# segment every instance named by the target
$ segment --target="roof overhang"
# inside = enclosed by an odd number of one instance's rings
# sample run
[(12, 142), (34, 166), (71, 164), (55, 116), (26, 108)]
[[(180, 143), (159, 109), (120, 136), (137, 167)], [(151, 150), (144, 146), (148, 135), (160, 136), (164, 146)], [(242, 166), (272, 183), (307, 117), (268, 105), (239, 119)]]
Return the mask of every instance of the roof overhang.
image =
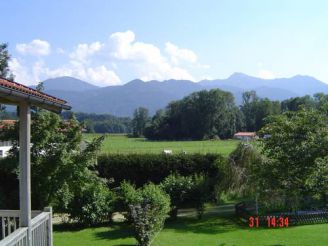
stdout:
[[(0, 103), (6, 104), (17, 105), (18, 105), (23, 102), (29, 103), (32, 106), (40, 107), (45, 109), (56, 113), (60, 113), (63, 110), (70, 110), (71, 108), (70, 106), (66, 104), (66, 101), (60, 99), (54, 100), (48, 100), (46, 99), (52, 97), (44, 93), (36, 91), (36, 90), (26, 87), (27, 89), (32, 91), (36, 93), (35, 94), (27, 93), (23, 91), (19, 90), (17, 90), (14, 88), (10, 88), (6, 86), (0, 85)], [(19, 83), (11, 82), (12, 83), (18, 84)], [(6, 81), (9, 82), (11, 81)]]

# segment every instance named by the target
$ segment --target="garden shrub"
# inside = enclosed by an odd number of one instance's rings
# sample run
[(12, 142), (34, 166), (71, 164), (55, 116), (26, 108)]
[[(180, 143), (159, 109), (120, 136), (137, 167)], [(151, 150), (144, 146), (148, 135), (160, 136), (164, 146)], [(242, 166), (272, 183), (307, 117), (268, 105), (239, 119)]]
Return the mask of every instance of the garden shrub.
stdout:
[(198, 218), (201, 219), (205, 208), (204, 206), (206, 201), (208, 201), (210, 196), (210, 187), (209, 182), (204, 175), (197, 175), (189, 176), (185, 177), (177, 174), (172, 174), (167, 177), (161, 184), (162, 189), (170, 196), (171, 200), (171, 208), (170, 215), (171, 219), (176, 219), (177, 215), (178, 209), (182, 207), (191, 207), (196, 208)]
[(115, 198), (114, 193), (109, 190), (103, 183), (99, 182), (92, 182), (89, 184), (85, 185), (85, 187), (81, 188), (80, 192), (76, 193), (67, 204), (67, 211), (71, 219), (75, 220), (79, 223), (88, 226), (97, 224), (102, 222), (108, 220), (112, 211)]
[(198, 219), (201, 219), (203, 215), (205, 208), (205, 203), (208, 199), (209, 195), (209, 182), (204, 175), (194, 175), (192, 181), (193, 179), (192, 191), (191, 189), (190, 200), (190, 204), (191, 204), (195, 207), (197, 211), (197, 215)]
[(162, 189), (170, 196), (171, 202), (171, 208), (170, 215), (171, 219), (176, 219), (177, 217), (178, 208), (181, 208), (186, 202), (186, 201), (190, 200), (191, 191), (192, 191), (194, 184), (193, 180), (191, 176), (185, 177), (178, 174), (172, 174), (165, 178), (163, 182), (161, 184)]
[(139, 189), (135, 189), (132, 185), (124, 184), (125, 191), (126, 191), (130, 194), (126, 195), (135, 234), (135, 238), (140, 246), (149, 246), (152, 242), (156, 236), (162, 229), (164, 225), (165, 220), (170, 209), (170, 198), (160, 187), (150, 183)]
[(129, 205), (136, 201), (138, 195), (134, 186), (129, 183), (125, 181), (123, 181), (118, 188), (115, 188), (117, 198), (115, 202), (114, 207), (115, 211), (121, 212), (124, 216), (127, 221), (132, 222)]

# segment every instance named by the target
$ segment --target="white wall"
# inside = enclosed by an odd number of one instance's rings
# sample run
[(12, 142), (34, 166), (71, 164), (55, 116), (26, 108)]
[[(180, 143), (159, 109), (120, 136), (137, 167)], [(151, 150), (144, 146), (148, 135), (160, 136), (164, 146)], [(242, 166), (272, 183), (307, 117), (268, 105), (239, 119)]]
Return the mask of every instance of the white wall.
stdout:
[(13, 147), (11, 146), (0, 146), (0, 159), (2, 157), (6, 157), (8, 155), (8, 151)]

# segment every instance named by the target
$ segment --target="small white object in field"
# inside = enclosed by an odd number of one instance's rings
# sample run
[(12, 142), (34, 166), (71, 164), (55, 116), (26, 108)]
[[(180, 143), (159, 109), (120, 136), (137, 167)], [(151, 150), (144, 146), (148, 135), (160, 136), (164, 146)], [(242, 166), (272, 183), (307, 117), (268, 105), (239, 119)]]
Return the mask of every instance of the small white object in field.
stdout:
[(163, 150), (163, 153), (166, 154), (172, 154), (173, 153), (172, 150)]

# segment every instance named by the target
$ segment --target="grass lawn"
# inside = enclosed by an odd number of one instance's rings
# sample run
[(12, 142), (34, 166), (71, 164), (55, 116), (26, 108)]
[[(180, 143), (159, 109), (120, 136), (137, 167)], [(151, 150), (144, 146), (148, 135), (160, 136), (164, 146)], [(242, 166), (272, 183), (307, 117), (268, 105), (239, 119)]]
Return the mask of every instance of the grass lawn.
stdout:
[[(219, 153), (225, 156), (229, 155), (236, 147), (239, 142), (238, 140), (218, 140), (196, 141), (149, 141), (143, 138), (129, 138), (124, 135), (116, 135), (106, 135), (102, 148), (102, 152), (111, 153), (120, 153), (124, 154), (135, 153), (161, 153), (165, 149), (169, 149), (173, 151), (173, 153), (177, 153), (185, 151), (188, 153)], [(84, 134), (84, 139), (89, 140), (101, 134)]]
[[(240, 225), (234, 218), (229, 207), (225, 212), (223, 207), (218, 211), (212, 210), (207, 212), (202, 220), (197, 220), (194, 215), (188, 213), (181, 217), (175, 222), (167, 222), (164, 229), (155, 240), (153, 246), (169, 246), (173, 245), (182, 246), (201, 246), (205, 245), (228, 246), (246, 246), (250, 245), (281, 246), (324, 246), (328, 245), (328, 224), (298, 226), (281, 229), (271, 229), (263, 228), (259, 229), (253, 228), (251, 229)], [(109, 246), (120, 245), (135, 245), (136, 242), (132, 236), (132, 231), (130, 227), (124, 223), (116, 223), (107, 227), (99, 227), (76, 230), (64, 230), (59, 227), (55, 228), (54, 237), (54, 245), (58, 246), (71, 245), (89, 246), (94, 245), (105, 245)]]

